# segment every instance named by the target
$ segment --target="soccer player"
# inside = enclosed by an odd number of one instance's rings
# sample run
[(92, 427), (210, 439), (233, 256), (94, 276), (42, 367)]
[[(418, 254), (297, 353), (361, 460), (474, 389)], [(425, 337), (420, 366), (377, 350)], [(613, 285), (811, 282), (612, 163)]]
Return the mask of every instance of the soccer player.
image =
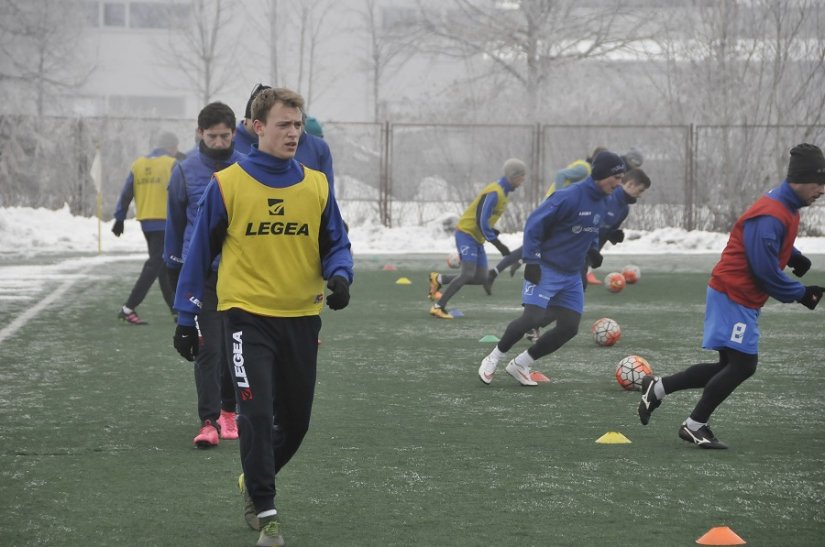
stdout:
[(148, 154), (137, 159), (133, 162), (119, 197), (114, 215), (115, 220), (111, 231), (117, 238), (124, 232), (124, 223), (131, 200), (135, 199), (135, 217), (140, 223), (146, 240), (149, 257), (145, 262), (129, 296), (118, 313), (118, 318), (130, 325), (142, 325), (149, 324), (138, 316), (136, 308), (145, 298), (154, 281), (158, 280), (163, 298), (172, 312), (174, 288), (167, 274), (163, 259), (164, 232), (166, 223), (167, 195), (167, 187), (178, 150), (178, 139), (173, 133), (163, 132), (158, 136), (157, 147)]
[[(176, 288), (181, 266), (186, 260), (200, 200), (214, 172), (220, 171), (246, 157), (234, 150), (233, 139), (235, 135), (235, 114), (228, 105), (218, 102), (207, 104), (200, 112), (197, 121), (198, 149), (173, 168), (168, 188), (167, 216), (163, 257), (174, 286)], [(217, 446), (220, 439), (233, 440), (238, 438), (234, 386), (225, 353), (222, 317), (217, 311), (217, 272), (219, 259), (216, 259), (204, 286), (202, 307), (196, 315), (203, 343), (198, 354), (194, 359), (194, 372), (201, 428), (192, 441), (199, 449)]]
[(712, 271), (706, 294), (703, 347), (718, 352), (717, 362), (696, 364), (667, 377), (646, 376), (642, 381), (642, 397), (637, 409), (642, 425), (648, 424), (654, 410), (659, 407), (666, 395), (686, 389), (703, 389), (701, 397), (691, 413), (677, 431), (681, 439), (706, 449), (724, 449), (728, 446), (717, 438), (708, 425), (712, 414), (727, 397), (757, 370), (759, 333), (758, 321), (761, 309), (770, 296), (783, 303), (798, 302), (813, 311), (823, 296), (823, 288), (815, 285), (806, 286), (785, 274), (784, 269), (789, 266), (795, 276), (801, 277), (811, 268), (811, 261), (794, 247), (800, 219), (799, 209), (812, 204), (825, 193), (825, 158), (820, 148), (804, 142), (792, 148), (786, 178), (780, 185), (761, 196), (735, 223), (720, 259)]
[[(461, 271), (457, 276), (441, 274), (437, 272), (429, 273), (429, 283), (428, 298), (436, 301), (429, 311), (432, 316), (443, 319), (454, 319), (446, 310), (447, 303), (465, 284), (482, 285), (487, 281), (487, 256), (483, 246), (485, 241), (492, 243), (504, 257), (511, 252), (498, 238), (499, 232), (494, 227), (509, 203), (508, 194), (520, 187), (526, 178), (526, 166), (520, 159), (512, 158), (505, 161), (503, 168), (504, 174), (498, 181), (488, 184), (471, 203), (459, 219), (455, 234), (456, 245), (460, 259)], [(448, 285), (447, 289), (439, 296), (439, 291), (442, 285)]]
[[(274, 88), (261, 91), (252, 103), (253, 128), (260, 141), (247, 158), (215, 174), (203, 196), (176, 294), (176, 309), (180, 312), (173, 345), (186, 358), (194, 357), (199, 350), (194, 318), (200, 311), (205, 284), (216, 256), (221, 253), (217, 285), (218, 309), (223, 314), (229, 358), (232, 363), (239, 409), (238, 420), (243, 475), (240, 481), (245, 494), (247, 523), (261, 530), (257, 546), (284, 545), (275, 502), (275, 476), (298, 450), (309, 426), (316, 376), (320, 314), (325, 298), (330, 309), (339, 310), (348, 306), (353, 272), (352, 254), (336, 200), (323, 173), (301, 165), (294, 158), (302, 131), (303, 97), (288, 89)], [(324, 297), (324, 279), (332, 294)], [(273, 427), (273, 417), (278, 414), (278, 428)]]
[(581, 270), (590, 249), (598, 247), (598, 236), (608, 197), (620, 184), (625, 165), (621, 157), (609, 151), (598, 153), (593, 162), (591, 176), (585, 180), (554, 193), (529, 215), (524, 230), (522, 259), (526, 262), (522, 295), (523, 314), (508, 325), (502, 337), (491, 353), (482, 360), (478, 373), (482, 383), (490, 384), (499, 362), (512, 347), (527, 331), (539, 327), (550, 315), (556, 320), (556, 326), (543, 334), (527, 349), (509, 362), (505, 370), (521, 384), (527, 386), (538, 385), (531, 377), (531, 365), (538, 359), (556, 351), (577, 334), (583, 308), (583, 292)]
[[(600, 147), (596, 147), (590, 157), (585, 160), (580, 159), (572, 162), (563, 169), (556, 172), (554, 180), (548, 188), (543, 199), (549, 198), (557, 189), (566, 188), (572, 184), (586, 179), (591, 173), (591, 163), (597, 154), (607, 149)], [(522, 250), (520, 246), (497, 263), (495, 267), (489, 270), (487, 280), (484, 284), (484, 289), (487, 294), (491, 295), (492, 286), (498, 275), (508, 268), (512, 277), (521, 266), (521, 260)], [(636, 149), (631, 147), (622, 157), (628, 169), (637, 168), (643, 164), (643, 155)], [(602, 284), (592, 273), (585, 272), (586, 280), (591, 284)]]

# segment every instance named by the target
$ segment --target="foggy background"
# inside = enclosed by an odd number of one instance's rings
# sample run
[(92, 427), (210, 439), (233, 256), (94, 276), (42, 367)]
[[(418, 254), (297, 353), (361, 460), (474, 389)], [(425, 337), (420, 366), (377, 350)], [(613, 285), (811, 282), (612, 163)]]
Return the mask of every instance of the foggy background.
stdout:
[[(531, 1), (453, 0), (198, 0), (150, 1), (0, 0), (0, 206), (69, 207), (76, 215), (95, 215), (96, 192), (87, 173), (97, 146), (103, 157), (103, 216), (109, 219), (132, 160), (152, 150), (156, 134), (168, 129), (177, 135), (184, 151), (192, 147), (196, 114), (208, 101), (223, 100), (241, 117), (249, 93), (257, 82), (293, 88), (307, 98), (308, 112), (320, 120), (334, 156), (337, 194), (349, 222), (375, 217), (388, 226), (419, 223), (462, 210), (481, 186), (501, 176), (501, 165), (509, 156), (521, 157), (530, 167), (530, 182), (517, 192), (503, 228), (516, 231), (544, 193), (555, 171), (600, 145), (621, 153), (633, 146), (642, 152), (654, 185), (628, 220), (628, 228), (652, 229), (666, 226), (725, 231), (757, 195), (784, 178), (789, 148), (800, 141), (825, 145), (825, 0), (535, 0)], [(804, 212), (801, 235), (825, 235), (822, 206)]]

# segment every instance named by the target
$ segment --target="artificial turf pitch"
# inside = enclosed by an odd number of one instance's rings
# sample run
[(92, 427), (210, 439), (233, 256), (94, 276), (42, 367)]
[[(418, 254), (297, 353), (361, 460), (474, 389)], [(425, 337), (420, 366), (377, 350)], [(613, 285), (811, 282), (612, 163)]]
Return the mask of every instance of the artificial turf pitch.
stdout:
[[(687, 256), (625, 257), (608, 255), (600, 275), (634, 261), (642, 267), (641, 281), (616, 295), (591, 285), (579, 335), (557, 353), (536, 363), (553, 381), (534, 388), (521, 387), (501, 369), (489, 387), (479, 381), (476, 369), (492, 345), (478, 341), (486, 334), (501, 335), (507, 323), (519, 314), (520, 276), (500, 275), (489, 297), (478, 287), (466, 287), (449, 303), (466, 315), (450, 322), (427, 315), (426, 278), (430, 269), (446, 269), (443, 256), (358, 257), (350, 307), (341, 312), (324, 311), (313, 424), (301, 450), (278, 477), (278, 507), (289, 546), (404, 546), (691, 545), (712, 526), (729, 526), (752, 546), (822, 545), (825, 540), (825, 373), (822, 308), (812, 312), (797, 304), (768, 303), (762, 316), (759, 370), (717, 410), (711, 425), (731, 450), (705, 452), (678, 439), (676, 430), (695, 402), (699, 392), (682, 392), (668, 397), (645, 428), (635, 414), (640, 394), (621, 391), (612, 375), (616, 363), (627, 354), (644, 355), (658, 375), (671, 373), (693, 363), (715, 360), (715, 353), (700, 350), (705, 284), (715, 257)], [(198, 429), (192, 365), (177, 356), (170, 344), (174, 326), (155, 287), (139, 310), (148, 327), (126, 326), (115, 317), (142, 265), (134, 260), (87, 267), (67, 293), (0, 344), (0, 545), (254, 545), (258, 535), (246, 527), (236, 483), (240, 468), (237, 441), (224, 441), (214, 450), (197, 450), (190, 444)], [(596, 348), (589, 333), (591, 322), (605, 315), (618, 321), (624, 334), (616, 347)], [(58, 278), (45, 285), (43, 294), (8, 301), (0, 311), (0, 329), (61, 283)], [(815, 257), (809, 283), (825, 284), (825, 257)], [(632, 444), (596, 444), (595, 440), (610, 430), (624, 434)], [(412, 285), (395, 284), (404, 275)], [(509, 355), (528, 347), (523, 341)]]

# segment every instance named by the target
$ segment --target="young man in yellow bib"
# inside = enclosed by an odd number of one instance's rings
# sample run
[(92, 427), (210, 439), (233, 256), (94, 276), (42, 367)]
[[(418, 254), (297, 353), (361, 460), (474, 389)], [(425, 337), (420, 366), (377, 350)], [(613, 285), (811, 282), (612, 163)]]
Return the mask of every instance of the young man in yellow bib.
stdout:
[[(304, 98), (289, 89), (275, 88), (261, 91), (252, 103), (253, 127), (260, 141), (247, 158), (215, 174), (205, 190), (178, 285), (174, 308), (180, 312), (173, 345), (186, 359), (193, 359), (200, 349), (195, 324), (213, 259), (221, 252), (217, 286), (218, 310), (223, 313), (229, 359), (234, 378), (239, 409), (238, 420), (242, 469), (241, 485), (247, 501), (246, 516), (249, 526), (261, 530), (257, 546), (284, 545), (275, 503), (277, 473), (297, 451), (309, 426), (315, 384), (320, 314), (325, 298), (330, 309), (341, 310), (349, 304), (349, 287), (354, 276), (350, 245), (335, 197), (324, 174), (303, 165), (294, 159), (303, 127), (302, 116)], [(325, 297), (324, 280), (331, 294)], [(277, 414), (278, 427), (272, 427)]]
[(118, 318), (131, 325), (143, 325), (148, 324), (139, 317), (135, 310), (144, 299), (155, 280), (158, 279), (163, 298), (171, 310), (173, 304), (174, 290), (165, 268), (163, 256), (167, 206), (167, 188), (178, 150), (178, 139), (173, 133), (163, 132), (158, 136), (157, 147), (150, 153), (135, 160), (132, 165), (117, 203), (112, 231), (117, 238), (124, 232), (124, 223), (131, 201), (135, 200), (135, 217), (140, 223), (146, 240), (149, 255), (131, 292), (118, 314)]

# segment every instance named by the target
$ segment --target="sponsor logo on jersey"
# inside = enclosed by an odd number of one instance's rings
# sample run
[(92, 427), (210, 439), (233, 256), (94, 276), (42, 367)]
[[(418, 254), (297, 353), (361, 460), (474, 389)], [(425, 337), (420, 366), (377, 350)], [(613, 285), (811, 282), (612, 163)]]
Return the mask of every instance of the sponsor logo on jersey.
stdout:
[(263, 221), (256, 224), (252, 222), (248, 223), (245, 232), (245, 236), (272, 235), (301, 236), (309, 236), (309, 229), (308, 224), (295, 222), (271, 222)]
[(283, 216), (285, 213), (284, 200), (275, 198), (268, 198), (268, 211), (269, 215), (274, 216)]

